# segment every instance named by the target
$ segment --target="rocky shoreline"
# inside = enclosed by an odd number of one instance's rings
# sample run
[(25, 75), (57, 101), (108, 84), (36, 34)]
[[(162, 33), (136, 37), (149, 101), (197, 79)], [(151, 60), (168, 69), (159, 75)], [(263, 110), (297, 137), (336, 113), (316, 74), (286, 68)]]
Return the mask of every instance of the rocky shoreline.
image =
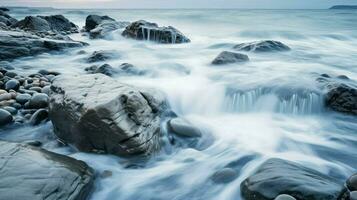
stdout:
[[(81, 33), (92, 39), (106, 39), (111, 32), (121, 30), (123, 38), (138, 40), (145, 40), (168, 45), (172, 44), (189, 43), (190, 39), (174, 27), (161, 27), (155, 23), (142, 20), (131, 23), (117, 21), (109, 16), (89, 15), (86, 19), (85, 27), (80, 31), (78, 27), (62, 15), (42, 16), (28, 16), (19, 21), (11, 17), (6, 9), (0, 9), (0, 108), (0, 127), (5, 130), (10, 127), (34, 126), (51, 121), (58, 141), (65, 145), (73, 145), (78, 151), (102, 154), (110, 154), (122, 157), (153, 156), (166, 145), (203, 149), (210, 145), (210, 134), (200, 129), (193, 123), (175, 114), (171, 109), (166, 96), (161, 91), (144, 88), (139, 88), (119, 82), (110, 76), (125, 74), (141, 75), (146, 73), (126, 62), (117, 69), (108, 64), (94, 65), (85, 69), (87, 74), (73, 76), (63, 75), (54, 71), (41, 70), (37, 73), (26, 76), (14, 72), (10, 61), (17, 59), (54, 51), (60, 51), (71, 48), (80, 48), (89, 44), (79, 41), (75, 41), (70, 38), (71, 33)], [(2, 180), (0, 187), (0, 199), (68, 199), (83, 200), (88, 198), (93, 190), (96, 173), (89, 165), (81, 161), (26, 144), (0, 141), (0, 176)], [(300, 164), (275, 158), (271, 158), (266, 161), (240, 184), (240, 192), (245, 200), (357, 200), (357, 174), (352, 175), (345, 183)], [(343, 75), (335, 77), (326, 74), (322, 74), (316, 77), (316, 84), (324, 93), (325, 106), (327, 110), (353, 116), (357, 116), (357, 88), (354, 81)], [(282, 53), (290, 51), (290, 47), (278, 41), (266, 40), (239, 44), (218, 54), (211, 63), (212, 67), (227, 66), (234, 64), (242, 65), (251, 59), (241, 52), (254, 53)], [(231, 165), (219, 170), (210, 177), (214, 184), (227, 184), (237, 179), (240, 168), (236, 165)], [(119, 56), (114, 52), (96, 51), (84, 61), (88, 63), (104, 62)], [(16, 191), (27, 191), (22, 194)]]

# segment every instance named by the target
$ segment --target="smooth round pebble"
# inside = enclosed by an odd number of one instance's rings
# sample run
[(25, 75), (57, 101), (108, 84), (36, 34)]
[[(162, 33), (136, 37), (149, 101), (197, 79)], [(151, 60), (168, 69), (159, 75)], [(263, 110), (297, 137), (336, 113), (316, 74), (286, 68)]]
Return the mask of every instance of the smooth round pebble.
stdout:
[(350, 200), (357, 200), (357, 191), (353, 191), (351, 192), (350, 193)]
[(350, 191), (357, 191), (357, 174), (352, 175), (349, 179), (348, 179), (346, 183), (347, 183), (347, 187), (348, 187)]
[(5, 73), (5, 76), (7, 76), (11, 78), (14, 78), (18, 75), (14, 72), (9, 71)]
[(20, 85), (19, 81), (15, 79), (12, 79), (8, 81), (5, 83), (5, 89), (8, 90), (12, 90), (10, 89), (17, 91), (19, 89)]
[(9, 124), (13, 121), (13, 117), (12, 117), (11, 113), (6, 110), (2, 109), (0, 109), (0, 126), (3, 126)]
[(46, 86), (42, 88), (41, 93), (44, 93), (48, 95), (50, 94), (50, 86)]
[(234, 169), (230, 168), (223, 168), (213, 174), (211, 178), (213, 182), (218, 183), (227, 183), (231, 182), (236, 179), (238, 175), (236, 171)]
[(18, 94), (16, 97), (16, 101), (21, 104), (24, 104), (30, 100), (32, 96), (30, 94), (26, 94), (27, 93), (23, 94)]
[(201, 137), (202, 134), (201, 131), (189, 122), (187, 120), (180, 118), (174, 118), (169, 121), (169, 126), (175, 134), (185, 137)]
[(295, 198), (289, 195), (285, 194), (282, 194), (278, 196), (273, 200), (297, 200)]
[(4, 93), (0, 95), (0, 101), (4, 101), (12, 99), (12, 95), (9, 93)]
[(13, 115), (17, 114), (17, 112), (18, 112), (16, 108), (10, 106), (7, 106), (3, 107), (3, 109), (9, 112)]
[(35, 91), (40, 93), (42, 89), (41, 87), (32, 87), (28, 89), (34, 91)]
[(48, 106), (49, 99), (48, 95), (42, 93), (38, 93), (33, 95), (29, 102), (29, 107), (32, 108), (44, 108)]

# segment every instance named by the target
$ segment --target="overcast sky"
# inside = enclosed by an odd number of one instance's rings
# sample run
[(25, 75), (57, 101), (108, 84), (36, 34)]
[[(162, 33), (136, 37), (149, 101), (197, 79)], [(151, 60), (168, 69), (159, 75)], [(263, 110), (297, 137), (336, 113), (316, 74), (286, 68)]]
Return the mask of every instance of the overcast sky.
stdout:
[(274, 8), (287, 8), (291, 9), (302, 8), (310, 9), (321, 8), (327, 8), (333, 5), (340, 4), (344, 4), (353, 5), (357, 4), (357, 0), (0, 0), (0, 6), (46, 6), (58, 8), (267, 8), (265, 9)]

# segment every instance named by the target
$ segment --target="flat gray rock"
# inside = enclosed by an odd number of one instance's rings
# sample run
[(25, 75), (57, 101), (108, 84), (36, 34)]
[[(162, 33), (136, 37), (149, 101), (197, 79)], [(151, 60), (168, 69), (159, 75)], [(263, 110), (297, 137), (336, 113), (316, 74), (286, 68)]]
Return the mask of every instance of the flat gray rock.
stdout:
[(23, 144), (0, 141), (0, 175), (1, 179), (0, 184), (0, 198), (10, 200), (44, 200), (85, 200), (89, 194), (92, 188), (94, 176), (93, 171), (88, 165), (81, 161), (65, 156), (50, 152), (40, 148)]
[(232, 52), (226, 51), (224, 51), (220, 53), (212, 62), (213, 65), (221, 65), (237, 63), (241, 63), (249, 61), (249, 57), (247, 55), (239, 53)]
[(165, 96), (146, 90), (142, 90), (119, 82), (109, 77), (102, 74), (89, 74), (91, 75), (71, 76), (59, 76), (52, 83), (50, 95), (49, 116), (52, 121), (56, 135), (62, 140), (75, 145), (79, 150), (90, 152), (101, 152), (119, 155), (148, 154), (156, 150), (160, 147), (159, 140), (161, 114), (166, 104)]

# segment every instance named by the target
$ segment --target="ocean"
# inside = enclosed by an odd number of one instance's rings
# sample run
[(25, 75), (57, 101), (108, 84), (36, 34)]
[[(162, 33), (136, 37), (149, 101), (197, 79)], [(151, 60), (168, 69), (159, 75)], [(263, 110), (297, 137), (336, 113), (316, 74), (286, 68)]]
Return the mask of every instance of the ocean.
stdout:
[[(118, 51), (118, 58), (104, 62), (116, 67), (123, 63), (130, 63), (149, 73), (142, 76), (115, 76), (119, 81), (139, 87), (156, 88), (165, 93), (173, 111), (192, 122), (209, 135), (204, 141), (194, 148), (164, 148), (144, 164), (136, 161), (128, 167), (128, 160), (108, 155), (99, 155), (77, 152), (72, 148), (55, 145), (52, 134), (52, 127), (50, 123), (35, 127), (24, 127), (19, 130), (1, 132), (0, 138), (15, 141), (33, 139), (41, 139), (44, 143), (44, 148), (82, 160), (95, 169), (98, 174), (108, 170), (112, 172), (112, 176), (96, 179), (95, 188), (90, 200), (139, 200), (143, 199), (158, 200), (168, 199), (177, 200), (240, 200), (240, 183), (268, 158), (281, 158), (303, 164), (344, 182), (357, 168), (357, 117), (335, 113), (325, 109), (323, 98), (325, 91), (319, 87), (316, 81), (320, 74), (327, 74), (333, 77), (346, 74), (351, 80), (357, 80), (357, 10), (154, 10), (96, 10), (33, 8), (17, 8), (11, 14), (14, 18), (21, 19), (28, 15), (45, 15), (62, 14), (80, 27), (84, 26), (86, 16), (90, 14), (107, 15), (119, 21), (131, 22), (142, 19), (164, 26), (173, 26), (190, 38), (191, 42), (183, 44), (159, 44), (148, 41), (139, 41), (127, 39), (121, 36), (121, 31), (114, 32), (106, 39), (92, 40), (80, 33), (71, 35), (71, 38), (89, 43), (83, 50), (90, 53), (99, 50)], [(88, 56), (79, 54), (76, 48), (64, 52), (40, 55), (32, 58), (17, 59), (11, 63), (20, 74), (31, 74), (43, 68), (58, 71), (64, 74), (83, 74), (85, 68), (91, 65), (82, 61)], [(260, 40), (277, 40), (289, 46), (292, 51), (275, 53), (245, 53), (250, 57), (250, 62), (223, 66), (212, 66), (211, 62), (221, 51), (230, 50), (236, 44)], [(215, 171), (233, 162), (239, 164), (239, 177), (229, 184), (214, 184), (208, 180)]]

